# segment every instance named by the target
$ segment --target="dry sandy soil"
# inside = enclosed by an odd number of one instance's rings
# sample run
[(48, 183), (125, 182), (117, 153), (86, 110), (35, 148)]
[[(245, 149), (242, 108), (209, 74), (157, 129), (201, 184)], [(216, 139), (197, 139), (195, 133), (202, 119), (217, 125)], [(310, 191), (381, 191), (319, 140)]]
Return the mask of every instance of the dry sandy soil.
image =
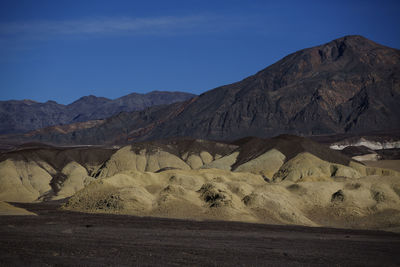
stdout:
[(34, 203), (14, 204), (38, 214), (40, 216), (2, 216), (0, 222), (0, 266), (7, 266), (168, 266), (255, 266), (268, 265), (291, 266), (321, 266), (325, 265), (344, 266), (400, 266), (400, 234), (378, 231), (354, 230), (256, 224), (216, 221), (197, 221), (105, 214), (85, 214), (59, 210), (60, 202)]

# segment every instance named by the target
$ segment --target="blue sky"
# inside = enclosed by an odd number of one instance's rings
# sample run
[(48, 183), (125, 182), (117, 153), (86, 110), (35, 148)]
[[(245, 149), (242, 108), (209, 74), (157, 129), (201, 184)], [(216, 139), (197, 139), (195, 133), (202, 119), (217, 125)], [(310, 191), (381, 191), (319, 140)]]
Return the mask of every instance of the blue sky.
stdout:
[(42, 102), (52, 99), (66, 105), (82, 96), (91, 94), (111, 98), (115, 98), (134, 92), (146, 93), (155, 90), (184, 91), (198, 94), (222, 85), (238, 81), (270, 65), (288, 54), (304, 48), (322, 44), (345, 35), (360, 34), (374, 41), (391, 47), (400, 48), (400, 1), (284, 1), (241, 1), (237, 0), (217, 1), (197, 1), (193, 0), (171, 1), (106, 1), (98, 0), (88, 1), (0, 0), (0, 100), (19, 99), (31, 99)]

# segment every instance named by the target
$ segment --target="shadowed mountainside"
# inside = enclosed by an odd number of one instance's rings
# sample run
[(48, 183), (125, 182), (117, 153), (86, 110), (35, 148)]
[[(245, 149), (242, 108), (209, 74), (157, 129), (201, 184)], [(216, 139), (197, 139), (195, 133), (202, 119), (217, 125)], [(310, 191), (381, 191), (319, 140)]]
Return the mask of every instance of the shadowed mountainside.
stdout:
[(55, 125), (66, 124), (102, 119), (109, 117), (124, 111), (127, 112), (142, 110), (150, 106), (168, 104), (175, 102), (184, 101), (193, 97), (196, 95), (182, 92), (165, 92), (155, 91), (145, 94), (133, 93), (113, 100), (102, 97), (97, 97), (92, 95), (83, 97), (68, 105), (59, 104), (54, 101), (49, 101), (41, 103), (30, 100), (26, 100), (18, 101), (14, 100), (6, 101), (0, 101), (0, 134), (20, 133)]
[(100, 144), (127, 143), (132, 141), (153, 140), (177, 136), (218, 140), (233, 140), (248, 136), (266, 137), (286, 133), (309, 136), (314, 135), (345, 133), (359, 133), (400, 128), (400, 115), (398, 107), (400, 100), (400, 50), (377, 44), (361, 36), (346, 36), (323, 45), (302, 50), (292, 54), (252, 76), (239, 82), (217, 88), (185, 102), (151, 108), (137, 112), (119, 114), (93, 126), (73, 127), (66, 132), (55, 128), (42, 129), (25, 136), (12, 137), (17, 141), (34, 140), (59, 144)]

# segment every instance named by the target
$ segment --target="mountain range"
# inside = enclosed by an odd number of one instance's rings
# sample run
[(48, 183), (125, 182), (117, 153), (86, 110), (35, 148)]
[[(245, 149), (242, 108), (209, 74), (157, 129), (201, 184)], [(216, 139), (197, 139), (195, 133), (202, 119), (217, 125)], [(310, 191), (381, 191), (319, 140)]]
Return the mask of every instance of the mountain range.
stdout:
[(372, 131), (395, 130), (400, 129), (400, 114), (399, 110), (400, 96), (400, 50), (378, 44), (361, 36), (346, 36), (322, 45), (302, 50), (289, 55), (272, 65), (241, 81), (213, 89), (189, 100), (168, 105), (150, 107), (141, 111), (123, 112), (104, 120), (41, 129), (24, 135), (15, 135), (11, 139), (18, 142), (37, 141), (58, 144), (120, 144), (145, 140), (152, 140), (180, 136), (218, 140), (233, 140), (248, 136), (268, 137), (286, 133), (306, 136), (345, 133), (360, 133)]
[[(183, 101), (160, 105), (150, 101), (146, 102), (150, 106), (138, 111), (123, 111), (123, 107), (141, 106), (127, 104), (138, 100), (135, 94), (119, 101), (89, 96), (63, 107), (65, 112), (40, 111), (50, 118), (65, 117), (73, 122), (33, 130), (29, 132), (0, 135), (0, 215), (33, 214), (12, 206), (6, 202), (46, 203), (39, 207), (38, 220), (48, 223), (56, 218), (84, 218), (84, 213), (97, 214), (147, 216), (193, 220), (221, 220), (283, 225), (367, 229), (400, 232), (400, 170), (399, 166), (400, 90), (400, 51), (377, 44), (361, 36), (346, 36), (323, 45), (298, 51), (257, 73), (239, 82), (219, 87), (198, 96), (185, 95)], [(76, 230), (85, 233), (90, 225), (70, 228), (61, 220), (56, 234), (74, 234)], [(21, 116), (21, 123), (34, 116), (34, 110), (12, 110), (10, 106), (6, 109), (14, 116)], [(25, 106), (59, 105), (53, 102), (42, 104), (25, 100)], [(107, 113), (118, 113), (106, 119)], [(175, 93), (156, 93), (170, 96)], [(97, 222), (106, 217), (96, 217)], [(19, 225), (12, 222), (3, 225)]]
[(30, 100), (20, 100), (0, 101), (0, 134), (21, 133), (50, 126), (66, 124), (102, 119), (112, 116), (124, 111), (127, 112), (137, 111), (155, 105), (162, 105), (180, 101), (184, 101), (196, 96), (192, 94), (183, 92), (170, 92), (154, 91), (146, 94), (132, 93), (113, 100), (102, 97), (97, 97), (92, 95), (82, 97), (68, 105), (60, 104), (54, 101), (49, 101), (42, 103)]

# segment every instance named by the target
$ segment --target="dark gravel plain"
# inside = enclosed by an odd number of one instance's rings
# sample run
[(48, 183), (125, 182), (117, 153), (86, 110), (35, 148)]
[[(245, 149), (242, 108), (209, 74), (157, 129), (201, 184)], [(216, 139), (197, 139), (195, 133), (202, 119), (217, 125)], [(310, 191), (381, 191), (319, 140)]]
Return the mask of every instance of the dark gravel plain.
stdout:
[(374, 231), (270, 225), (217, 221), (195, 221), (116, 215), (77, 213), (59, 210), (60, 201), (34, 204), (13, 204), (39, 214), (39, 216), (0, 216), (0, 266), (7, 266), (266, 266), (400, 266), (400, 234), (380, 231)]

